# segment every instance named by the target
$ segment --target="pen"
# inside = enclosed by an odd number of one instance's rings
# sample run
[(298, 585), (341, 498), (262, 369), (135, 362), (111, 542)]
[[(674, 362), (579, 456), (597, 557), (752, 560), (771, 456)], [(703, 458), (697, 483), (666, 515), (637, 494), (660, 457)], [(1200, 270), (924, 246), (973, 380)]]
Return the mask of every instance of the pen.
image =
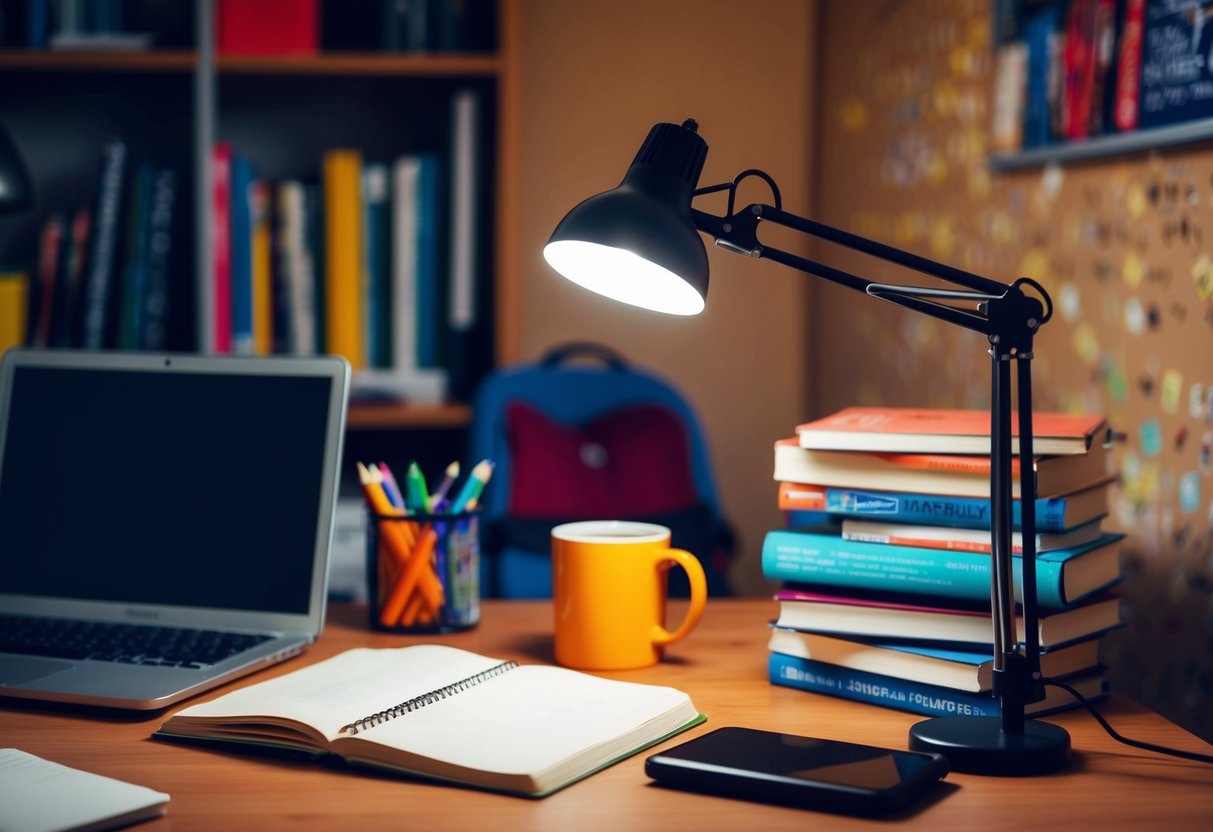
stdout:
[(426, 514), (430, 514), (431, 508), (430, 500), (425, 480), (420, 468), (416, 461), (411, 461), (406, 473), (406, 501), (409, 508)]
[(493, 469), (493, 463), (486, 459), (476, 464), (452, 505), (451, 512), (455, 514), (465, 511), (470, 501), (478, 500), (485, 485), (491, 477)]

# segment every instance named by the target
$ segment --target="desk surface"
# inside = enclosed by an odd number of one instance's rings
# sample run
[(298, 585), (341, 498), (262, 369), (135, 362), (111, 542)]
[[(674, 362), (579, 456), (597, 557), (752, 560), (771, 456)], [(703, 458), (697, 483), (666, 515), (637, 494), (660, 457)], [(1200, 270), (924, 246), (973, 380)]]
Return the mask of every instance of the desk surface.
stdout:
[[(164, 714), (133, 716), (4, 702), (0, 706), (0, 742), (58, 762), (140, 784), (172, 795), (167, 815), (139, 829), (268, 829), (284, 821), (295, 827), (354, 830), (419, 829), (581, 830), (585, 829), (742, 830), (806, 829), (806, 824), (824, 824), (833, 831), (882, 823), (666, 790), (649, 784), (641, 753), (547, 798), (536, 801), (273, 758), (251, 756), (149, 740)], [(1115, 742), (1084, 712), (1074, 711), (1049, 718), (1071, 731), (1076, 758), (1067, 771), (1044, 778), (1004, 779), (950, 773), (937, 798), (893, 823), (943, 830), (1134, 829), (1213, 830), (1213, 766), (1147, 753)], [(701, 626), (657, 667), (609, 675), (630, 680), (672, 685), (688, 692), (709, 721), (669, 742), (667, 746), (724, 725), (739, 725), (900, 748), (917, 716), (769, 685), (765, 670), (767, 623), (777, 612), (773, 601), (711, 600)], [(497, 602), (485, 604), (481, 626), (471, 632), (427, 639), (522, 662), (552, 662), (550, 602)], [(231, 688), (284, 673), (354, 646), (402, 646), (420, 639), (368, 632), (357, 607), (332, 607), (325, 635), (304, 656), (232, 684)], [(1209, 753), (1209, 745), (1146, 709), (1116, 695), (1101, 707), (1116, 729), (1132, 738)]]

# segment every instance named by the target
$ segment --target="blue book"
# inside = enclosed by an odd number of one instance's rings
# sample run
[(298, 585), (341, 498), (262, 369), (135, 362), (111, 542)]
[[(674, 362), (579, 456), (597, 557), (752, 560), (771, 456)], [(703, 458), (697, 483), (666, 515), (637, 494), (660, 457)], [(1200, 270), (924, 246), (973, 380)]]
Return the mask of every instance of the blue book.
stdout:
[[(772, 630), (769, 647), (772, 652), (824, 662), (853, 670), (875, 673), (908, 681), (977, 693), (992, 690), (994, 656), (991, 648), (940, 644), (890, 644), (828, 634), (777, 627)], [(1047, 678), (1060, 678), (1093, 672), (1101, 667), (1099, 652), (1102, 639), (1097, 637), (1042, 651), (1040, 655), (1040, 669)]]
[(250, 355), (254, 350), (252, 251), (253, 219), (252, 215), (251, 190), (256, 173), (249, 158), (233, 153), (231, 161), (230, 222), (229, 236), (230, 250), (232, 352)]
[[(987, 554), (844, 540), (835, 526), (815, 526), (801, 529), (778, 529), (767, 532), (762, 549), (763, 574), (770, 580), (794, 582), (980, 601), (990, 597), (991, 556)], [(1119, 580), (1119, 543), (1125, 535), (1106, 532), (1092, 542), (1036, 555), (1037, 600), (1041, 607), (1065, 608)], [(1014, 557), (1016, 595), (1021, 595), (1022, 558)]]
[[(947, 496), (910, 492), (897, 492), (783, 483), (780, 487), (780, 508), (791, 511), (817, 511), (840, 517), (887, 520), (901, 523), (979, 529), (990, 529), (990, 501), (985, 498)], [(1036, 528), (1038, 532), (1062, 532), (1104, 516), (1107, 512), (1107, 484), (1101, 485), (1058, 497), (1036, 499)], [(1022, 503), (1014, 499), (1012, 507), (1014, 528), (1021, 531)], [(804, 521), (792, 525), (806, 525), (812, 521)]]
[[(768, 677), (772, 684), (930, 716), (999, 716), (1000, 702), (989, 694), (967, 692), (935, 685), (912, 682), (885, 675), (846, 668), (824, 662), (771, 652), (768, 661)], [(1078, 703), (1066, 692), (1050, 685), (1043, 700), (1026, 706), (1025, 713), (1035, 716), (1072, 707)], [(1092, 701), (1102, 698), (1107, 693), (1102, 671), (1065, 680), (1067, 684)]]
[(417, 261), (416, 283), (417, 303), (417, 363), (419, 367), (437, 367), (441, 364), (440, 343), (444, 328), (445, 316), (442, 310), (442, 290), (439, 267), (439, 224), (442, 207), (440, 173), (438, 156), (424, 153), (420, 158), (420, 169), (418, 174)]
[(1056, 131), (1053, 123), (1050, 75), (1057, 71), (1059, 42), (1062, 25), (1062, 7), (1055, 4), (1042, 6), (1031, 13), (1024, 24), (1024, 37), (1028, 50), (1025, 106), (1024, 113), (1023, 147), (1027, 149), (1045, 146), (1053, 142)]

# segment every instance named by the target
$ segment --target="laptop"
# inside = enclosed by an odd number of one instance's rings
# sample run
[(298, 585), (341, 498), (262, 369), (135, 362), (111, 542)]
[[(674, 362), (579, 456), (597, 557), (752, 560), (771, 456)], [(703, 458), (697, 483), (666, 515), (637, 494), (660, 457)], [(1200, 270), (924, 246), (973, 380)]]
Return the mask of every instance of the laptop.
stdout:
[(340, 357), (250, 357), (9, 349), (0, 364), (0, 696), (145, 710), (156, 709), (302, 652), (321, 633), (349, 383), (349, 365)]

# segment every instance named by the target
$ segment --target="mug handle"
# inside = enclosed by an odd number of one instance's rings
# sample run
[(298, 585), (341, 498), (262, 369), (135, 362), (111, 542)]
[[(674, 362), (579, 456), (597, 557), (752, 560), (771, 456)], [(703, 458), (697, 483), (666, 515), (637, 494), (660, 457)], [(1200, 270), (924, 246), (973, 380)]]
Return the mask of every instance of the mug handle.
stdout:
[(681, 624), (672, 632), (659, 625), (653, 627), (652, 642), (657, 645), (666, 645), (680, 640), (689, 634), (699, 621), (705, 609), (707, 596), (706, 577), (702, 566), (698, 559), (688, 551), (670, 548), (660, 550), (654, 562), (658, 566), (665, 562), (674, 562), (681, 566), (687, 574), (690, 587), (690, 606)]

